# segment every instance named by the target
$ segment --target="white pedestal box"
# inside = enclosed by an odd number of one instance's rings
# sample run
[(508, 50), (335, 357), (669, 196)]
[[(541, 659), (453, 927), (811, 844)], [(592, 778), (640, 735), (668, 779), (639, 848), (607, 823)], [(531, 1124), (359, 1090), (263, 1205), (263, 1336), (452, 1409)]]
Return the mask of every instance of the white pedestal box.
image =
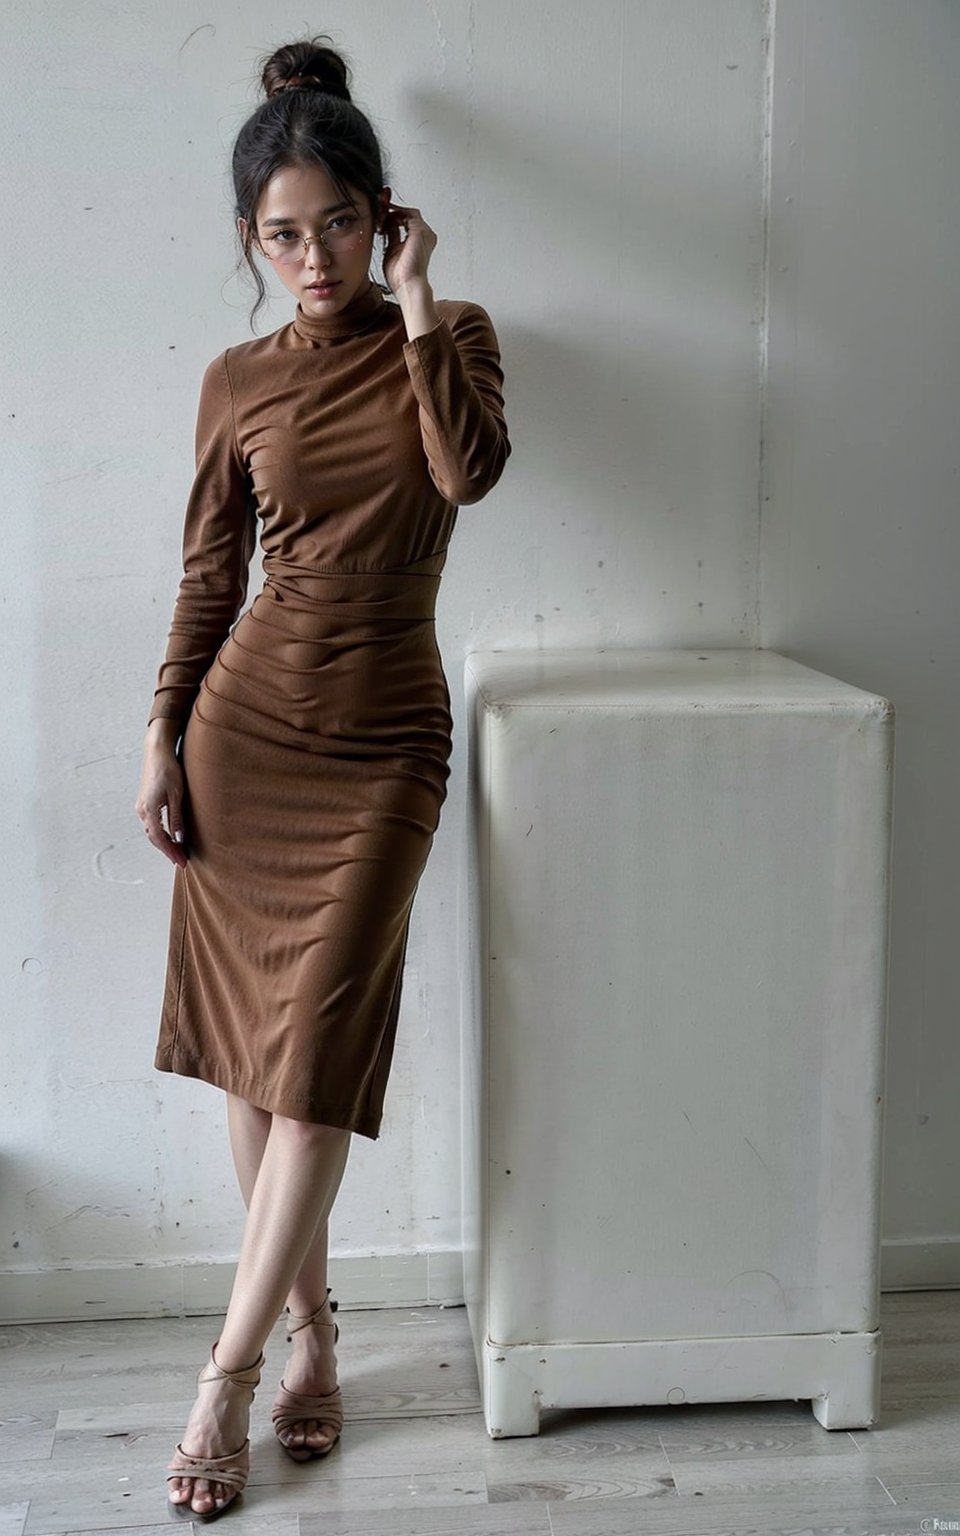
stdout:
[(461, 895), (464, 1290), (490, 1436), (536, 1435), (541, 1408), (807, 1398), (826, 1429), (870, 1427), (880, 1411), (879, 1240), (894, 728), (891, 702), (765, 650), (475, 651), (464, 665), (470, 769), (468, 836)]

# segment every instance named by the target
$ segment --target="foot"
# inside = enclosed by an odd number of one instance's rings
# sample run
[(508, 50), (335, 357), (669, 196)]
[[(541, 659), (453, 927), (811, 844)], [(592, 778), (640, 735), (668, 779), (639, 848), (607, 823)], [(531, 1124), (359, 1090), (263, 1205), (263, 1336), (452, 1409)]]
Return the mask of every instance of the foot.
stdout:
[[(320, 1395), (332, 1392), (338, 1386), (335, 1347), (336, 1336), (329, 1292), (317, 1323), (297, 1328), (291, 1333), (292, 1353), (283, 1372), (282, 1384), (289, 1392)], [(336, 1438), (336, 1427), (322, 1419), (311, 1418), (295, 1421), (277, 1432), (283, 1446), (294, 1452), (303, 1452), (305, 1460), (309, 1453), (321, 1453), (330, 1448)]]
[[(178, 1449), (187, 1457), (220, 1457), (239, 1454), (247, 1445), (252, 1390), (211, 1372), (198, 1386), (198, 1394)], [(235, 1498), (239, 1490), (236, 1483), (219, 1482), (208, 1477), (184, 1475), (169, 1478), (167, 1484), (169, 1502), (178, 1506), (189, 1504), (191, 1512), (204, 1516), (218, 1513)], [(214, 1365), (219, 1365), (213, 1348), (210, 1355)]]

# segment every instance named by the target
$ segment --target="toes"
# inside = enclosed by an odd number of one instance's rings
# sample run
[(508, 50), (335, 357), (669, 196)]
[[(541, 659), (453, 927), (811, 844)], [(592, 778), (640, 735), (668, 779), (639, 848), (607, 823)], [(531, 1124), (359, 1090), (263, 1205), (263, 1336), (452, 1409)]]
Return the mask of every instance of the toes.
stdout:
[(211, 1485), (203, 1478), (171, 1478), (167, 1485), (167, 1496), (171, 1504), (189, 1504), (195, 1514), (207, 1514), (214, 1506), (214, 1496)]
[(213, 1507), (215, 1502), (213, 1488), (218, 1485), (211, 1484), (207, 1479), (193, 1479), (194, 1485), (192, 1503), (193, 1509), (198, 1512), (208, 1512)]
[(313, 1450), (322, 1451), (330, 1445), (332, 1436), (328, 1428), (322, 1428), (318, 1420), (304, 1420), (290, 1426), (283, 1436), (283, 1444), (294, 1450)]
[(171, 1501), (178, 1504), (189, 1502), (193, 1491), (192, 1479), (185, 1477), (180, 1477), (168, 1483), (169, 1494)]
[(168, 1485), (168, 1495), (170, 1502), (178, 1505), (189, 1503), (195, 1513), (206, 1514), (215, 1508), (220, 1508), (227, 1502), (229, 1494), (227, 1485), (206, 1479), (184, 1476), (170, 1480)]

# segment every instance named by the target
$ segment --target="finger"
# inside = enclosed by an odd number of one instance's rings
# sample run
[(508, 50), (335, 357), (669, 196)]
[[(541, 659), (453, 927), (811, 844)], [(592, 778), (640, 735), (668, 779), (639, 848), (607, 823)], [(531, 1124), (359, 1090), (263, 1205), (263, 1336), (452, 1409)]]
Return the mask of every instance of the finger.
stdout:
[(186, 865), (189, 856), (184, 844), (175, 841), (164, 832), (162, 835), (161, 850), (168, 859), (176, 865), (182, 867)]
[(147, 837), (155, 846), (159, 846), (159, 841), (163, 834), (163, 829), (158, 810), (148, 806), (141, 818)]
[(187, 854), (182, 846), (169, 837), (163, 826), (157, 810), (148, 809), (142, 819), (149, 842), (173, 863), (182, 866), (187, 863)]
[(175, 842), (182, 843), (185, 837), (185, 828), (182, 799), (179, 793), (171, 791), (169, 797), (167, 808), (167, 821), (170, 835)]
[(391, 209), (390, 216), (393, 227), (401, 227), (408, 228), (410, 224), (416, 221), (422, 221), (419, 209), (394, 205)]

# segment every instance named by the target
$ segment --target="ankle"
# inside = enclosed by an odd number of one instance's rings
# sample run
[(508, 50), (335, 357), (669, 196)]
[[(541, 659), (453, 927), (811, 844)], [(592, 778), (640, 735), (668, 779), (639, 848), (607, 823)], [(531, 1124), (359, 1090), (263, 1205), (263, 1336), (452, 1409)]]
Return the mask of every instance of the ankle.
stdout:
[(284, 1315), (295, 1321), (303, 1321), (308, 1318), (313, 1318), (322, 1313), (337, 1310), (338, 1303), (332, 1299), (331, 1292), (332, 1288), (328, 1286), (319, 1296), (314, 1292), (294, 1295), (292, 1300), (288, 1298)]
[(240, 1375), (247, 1375), (258, 1369), (265, 1363), (262, 1350), (258, 1353), (257, 1358), (250, 1364), (229, 1364), (225, 1362), (230, 1360), (230, 1352), (217, 1351), (222, 1341), (217, 1339), (211, 1349), (211, 1359), (213, 1363), (225, 1376)]

